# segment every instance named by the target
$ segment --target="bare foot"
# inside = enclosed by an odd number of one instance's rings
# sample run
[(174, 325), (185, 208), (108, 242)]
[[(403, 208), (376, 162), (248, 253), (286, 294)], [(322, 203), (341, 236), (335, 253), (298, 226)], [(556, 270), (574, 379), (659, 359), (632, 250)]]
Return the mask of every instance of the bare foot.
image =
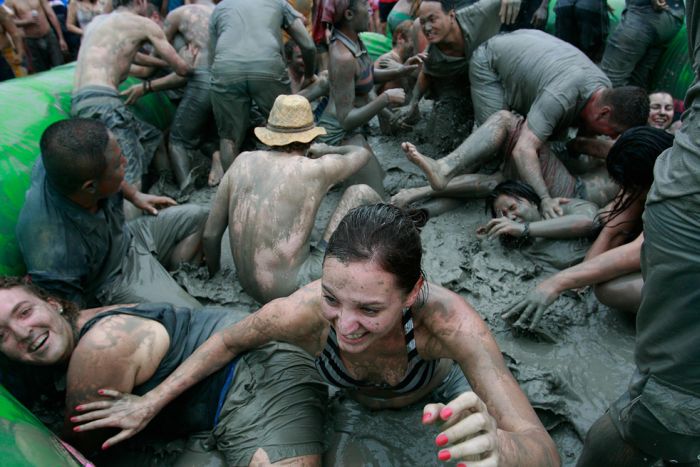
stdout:
[(445, 189), (449, 181), (440, 172), (440, 167), (437, 161), (423, 155), (418, 151), (414, 144), (405, 141), (401, 146), (410, 161), (419, 167), (425, 174), (431, 187), (436, 191), (441, 191)]
[(390, 198), (390, 203), (401, 208), (404, 208), (410, 204), (414, 202), (422, 199), (426, 197), (422, 188), (409, 188), (405, 189), (402, 189)]
[(219, 151), (215, 151), (212, 156), (212, 164), (210, 172), (208, 178), (208, 184), (211, 188), (217, 186), (220, 182), (224, 174), (223, 168), (221, 162), (220, 153)]

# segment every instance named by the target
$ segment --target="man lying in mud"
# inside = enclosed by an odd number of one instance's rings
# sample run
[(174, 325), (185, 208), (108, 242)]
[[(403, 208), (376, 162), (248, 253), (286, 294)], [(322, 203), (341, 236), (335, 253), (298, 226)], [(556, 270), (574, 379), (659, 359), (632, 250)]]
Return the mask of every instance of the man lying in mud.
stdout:
[[(615, 137), (627, 129), (645, 124), (649, 113), (649, 101), (646, 93), (642, 88), (626, 87), (611, 89), (609, 80), (582, 52), (570, 45), (541, 31), (522, 30), (492, 38), (475, 51), (470, 64), (471, 88), (477, 123), (484, 125), (447, 157), (437, 161), (422, 156), (416, 151), (409, 151), (409, 159), (424, 170), (433, 189), (443, 191), (454, 176), (465, 171), (473, 172), (482, 164), (492, 159), (504, 143), (503, 131), (507, 132), (508, 148), (504, 158), (512, 160), (521, 179), (531, 185), (542, 200), (542, 212), (545, 218), (562, 216), (562, 209), (554, 199), (559, 195), (551, 193), (545, 181), (546, 174), (540, 162), (541, 153), (547, 141), (567, 140), (570, 127), (576, 127), (581, 135), (603, 135)], [(504, 109), (517, 112), (526, 118), (503, 114), (499, 120), (491, 120), (490, 125), (485, 125), (489, 117)], [(577, 198), (590, 199), (588, 195), (578, 192)]]
[[(485, 198), (498, 183), (508, 179), (526, 181), (528, 177), (524, 174), (515, 157), (519, 133), (523, 127), (523, 118), (509, 111), (501, 110), (489, 117), (484, 124), (475, 130), (464, 142), (445, 158), (436, 160), (419, 152), (415, 145), (406, 141), (401, 145), (408, 159), (420, 167), (426, 173), (430, 186), (401, 189), (392, 199), (393, 203), (404, 206), (429, 198), (439, 199), (429, 210), (431, 215), (436, 215), (454, 205), (448, 198)], [(617, 194), (619, 187), (608, 175), (606, 167), (601, 165), (583, 174), (573, 174), (558, 157), (562, 151), (562, 146), (546, 143), (539, 149), (537, 154), (540, 176), (549, 195), (555, 198), (575, 198), (589, 201), (601, 207), (608, 203)], [(495, 159), (499, 164), (499, 169), (491, 174), (471, 173), (454, 176), (462, 170), (475, 170), (479, 165)], [(552, 218), (543, 210), (543, 218)]]
[(352, 185), (346, 189), (319, 242), (312, 248), (309, 241), (321, 201), (330, 188), (351, 176), (366, 164), (370, 157), (369, 151), (359, 146), (334, 147), (322, 144), (310, 145), (316, 137), (326, 133), (323, 128), (315, 126), (309, 102), (304, 97), (280, 95), (276, 100), (266, 127), (255, 128), (256, 135), (270, 150), (241, 153), (226, 173), (217, 192), (204, 233), (204, 251), (210, 273), (215, 273), (220, 267), (221, 238), (228, 226), (233, 257), (241, 284), (246, 292), (262, 303), (288, 295), (300, 287), (319, 278), (326, 244), (338, 223), (351, 208), (380, 201), (380, 196), (367, 185)]
[[(71, 103), (71, 116), (100, 119), (106, 124), (116, 139), (127, 160), (125, 181), (140, 189), (142, 178), (158, 150), (158, 160), (163, 166), (167, 166), (167, 155), (163, 146), (161, 132), (153, 126), (137, 118), (120, 99), (118, 86), (128, 75), (130, 66), (136, 58), (138, 63), (142, 58), (136, 54), (144, 43), (150, 43), (159, 56), (181, 76), (191, 75), (193, 70), (178, 54), (168, 42), (162, 29), (154, 22), (144, 17), (148, 0), (113, 0), (114, 12), (96, 17), (83, 37), (75, 71), (73, 96)], [(153, 64), (149, 61), (142, 64)]]
[[(84, 433), (72, 429), (71, 416), (79, 414), (75, 407), (97, 400), (99, 388), (108, 387), (127, 393), (143, 394), (160, 383), (203, 342), (217, 331), (246, 317), (247, 313), (231, 310), (206, 308), (195, 311), (162, 303), (154, 304), (121, 305), (80, 311), (72, 302), (63, 300), (19, 278), (0, 277), (0, 353), (13, 361), (34, 366), (67, 366), (66, 389), (65, 436), (86, 455), (99, 462), (94, 456), (106, 432)], [(149, 440), (149, 434), (167, 440), (208, 431), (217, 451), (191, 453), (186, 450), (185, 455), (199, 455), (194, 465), (269, 465), (279, 462), (285, 465), (320, 465), (320, 454), (323, 448), (323, 410), (327, 390), (314, 367), (311, 357), (297, 347), (281, 343), (270, 343), (239, 358), (213, 373), (180, 397), (154, 420), (151, 429), (136, 439), (141, 444)]]
[(223, 174), (219, 152), (210, 148), (206, 141), (207, 129), (214, 125), (213, 114), (209, 90), (211, 78), (209, 70), (209, 20), (215, 5), (209, 0), (198, 0), (196, 3), (185, 5), (170, 12), (164, 21), (164, 30), (167, 40), (174, 45), (176, 37), (181, 39), (180, 57), (195, 50), (197, 54), (194, 63), (194, 74), (188, 79), (173, 72), (167, 75), (148, 81), (144, 84), (135, 84), (123, 93), (127, 96), (126, 104), (132, 104), (145, 94), (185, 86), (184, 94), (178, 106), (170, 128), (169, 143), (170, 159), (174, 176), (181, 192), (188, 192), (194, 189), (191, 171), (192, 152), (207, 149), (212, 160), (212, 164), (208, 179), (209, 186), (217, 186)]
[[(148, 301), (161, 301), (198, 308), (200, 304), (176, 284), (166, 269), (197, 258), (201, 252), (201, 237), (208, 210), (194, 205), (175, 206), (173, 199), (141, 193), (128, 184), (123, 184), (126, 161), (115, 137), (101, 121), (92, 119), (70, 119), (54, 123), (45, 130), (40, 141), (41, 155), (34, 168), (31, 185), (17, 223), (16, 232), (24, 262), (34, 283), (59, 296), (77, 303), (93, 306)], [(152, 214), (125, 224), (123, 202), (124, 198)], [(168, 207), (158, 212), (156, 206)]]

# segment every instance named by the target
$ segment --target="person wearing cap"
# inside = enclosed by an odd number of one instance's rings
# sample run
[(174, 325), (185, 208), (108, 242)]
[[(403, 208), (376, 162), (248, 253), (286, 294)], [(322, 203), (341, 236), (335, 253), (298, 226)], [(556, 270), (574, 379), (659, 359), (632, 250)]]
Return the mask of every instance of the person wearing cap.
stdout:
[(363, 147), (350, 145), (334, 147), (323, 144), (311, 144), (314, 139), (326, 133), (325, 129), (315, 126), (310, 104), (304, 97), (296, 95), (280, 95), (276, 99), (266, 126), (255, 128), (256, 137), (271, 149), (246, 152), (239, 155), (224, 176), (216, 194), (204, 232), (204, 249), (209, 272), (214, 275), (220, 268), (221, 239), (228, 226), (232, 253), (239, 280), (244, 290), (261, 303), (289, 295), (301, 286), (319, 278), (326, 244), (339, 222), (350, 209), (365, 204), (381, 202), (380, 196), (367, 185), (352, 185), (345, 190), (319, 242), (312, 247), (310, 239), (321, 201), (329, 189), (357, 172), (369, 161), (371, 153)]

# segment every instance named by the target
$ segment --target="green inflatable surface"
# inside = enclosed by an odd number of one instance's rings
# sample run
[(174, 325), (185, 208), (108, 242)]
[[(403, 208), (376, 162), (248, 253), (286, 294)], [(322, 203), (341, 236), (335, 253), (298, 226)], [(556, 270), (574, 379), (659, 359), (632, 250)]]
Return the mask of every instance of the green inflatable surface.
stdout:
[[(43, 132), (51, 123), (69, 117), (70, 103), (73, 82), (74, 64), (69, 64), (44, 73), (0, 83), (0, 136), (0, 252), (0, 275), (14, 275), (21, 274), (25, 271), (15, 237), (15, 224), (24, 201), (25, 193), (29, 186), (32, 166), (39, 155), (39, 141)], [(168, 128), (174, 113), (174, 108), (167, 98), (159, 92), (145, 96), (134, 107), (137, 115), (162, 129)], [(123, 89), (139, 81), (133, 78), (124, 83)]]
[(6, 467), (46, 466), (57, 467), (74, 467), (83, 465), (87, 466), (91, 465), (75, 451), (75, 456), (70, 453), (68, 448), (29, 411), (16, 400), (4, 387), (0, 384), (0, 463)]

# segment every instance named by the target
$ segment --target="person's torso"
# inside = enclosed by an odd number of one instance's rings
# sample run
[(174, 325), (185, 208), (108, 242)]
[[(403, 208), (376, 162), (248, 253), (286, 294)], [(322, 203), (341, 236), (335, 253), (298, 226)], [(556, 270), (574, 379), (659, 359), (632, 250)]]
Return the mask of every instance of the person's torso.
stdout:
[[(31, 275), (44, 281), (59, 281), (66, 278), (79, 278), (88, 301), (101, 285), (114, 277), (117, 273), (131, 241), (131, 235), (125, 223), (123, 209), (123, 198), (120, 192), (100, 202), (100, 209), (94, 214), (79, 206), (55, 190), (48, 181), (40, 158), (34, 167), (31, 185), (17, 223), (17, 236), (27, 270)], [(51, 282), (40, 282), (45, 286)]]
[(117, 11), (109, 14), (95, 17), (91, 22), (83, 37), (75, 71), (74, 89), (78, 90), (85, 86), (104, 86), (117, 89), (119, 84), (127, 77), (131, 64), (139, 49), (148, 39), (147, 32), (143, 27), (146, 20), (133, 13)]
[(596, 89), (609, 85), (609, 81), (602, 71), (581, 52), (573, 46), (544, 32), (533, 30), (520, 30), (511, 33), (500, 35), (487, 42), (493, 68), (499, 76), (505, 92), (505, 99), (509, 109), (526, 116), (534, 102), (542, 93), (547, 92), (558, 102), (566, 103), (574, 101), (575, 105), (569, 105), (560, 121), (556, 122), (555, 134), (561, 132), (572, 125), (588, 99)]
[(216, 40), (212, 68), (212, 73), (215, 77), (233, 74), (249, 74), (268, 75), (278, 77), (286, 73), (286, 68), (282, 52), (282, 29), (291, 23), (294, 17), (288, 4), (282, 0), (257, 0), (253, 2), (246, 0), (225, 0), (217, 5), (212, 16), (212, 26)]
[[(244, 318), (248, 313), (221, 309), (205, 308), (194, 311), (186, 308), (178, 308), (166, 303), (141, 304), (131, 308), (116, 309), (99, 314), (87, 322), (80, 331), (81, 337), (102, 319), (117, 314), (134, 316), (153, 320), (161, 324), (166, 330), (170, 339), (168, 350), (149, 380), (142, 384), (133, 388), (132, 394), (142, 395), (159, 385), (164, 380), (206, 340), (217, 331)], [(165, 407), (153, 420), (144, 432), (153, 436), (179, 436), (212, 429), (214, 425), (222, 393), (227, 390), (231, 379), (232, 364), (229, 364), (190, 388)]]
[(297, 274), (304, 260), (308, 257), (309, 239), (321, 201), (326, 193), (324, 184), (319, 179), (318, 162), (307, 158), (278, 152), (257, 151), (240, 154), (234, 163), (234, 171), (229, 171), (231, 191), (228, 212), (230, 241), (234, 260), (240, 281), (245, 290), (259, 300), (269, 301), (270, 297), (285, 296), (297, 289)]
[(39, 0), (13, 0), (12, 5), (17, 19), (25, 20), (35, 18), (36, 22), (26, 25), (21, 27), (25, 37), (30, 38), (39, 38), (44, 36), (51, 31), (47, 16)]

